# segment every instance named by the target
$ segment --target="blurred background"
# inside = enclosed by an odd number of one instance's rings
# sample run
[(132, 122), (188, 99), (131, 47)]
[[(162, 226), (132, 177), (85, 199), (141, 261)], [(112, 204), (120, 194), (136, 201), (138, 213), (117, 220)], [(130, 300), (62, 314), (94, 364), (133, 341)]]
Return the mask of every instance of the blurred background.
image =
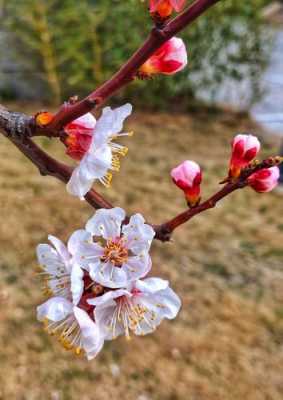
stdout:
[[(282, 194), (278, 191), (268, 195), (259, 195), (247, 189), (234, 194), (213, 210), (199, 216), (175, 232), (173, 244), (153, 244), (153, 274), (168, 279), (183, 301), (183, 308), (175, 321), (163, 323), (155, 334), (127, 342), (122, 338), (108, 344), (98, 358), (90, 363), (63, 350), (54, 338), (48, 336), (36, 320), (35, 307), (44, 300), (40, 281), (36, 276), (35, 246), (45, 241), (49, 233), (66, 240), (72, 231), (82, 226), (94, 211), (85, 203), (68, 196), (62, 184), (51, 178), (42, 178), (36, 170), (4, 137), (0, 138), (0, 399), (101, 400), (111, 399), (134, 400), (233, 400), (242, 398), (249, 400), (282, 400), (283, 386), (283, 248)], [(281, 3), (261, 0), (223, 0), (180, 35), (186, 42), (189, 54), (188, 68), (173, 77), (159, 77), (153, 80), (135, 82), (110, 101), (112, 105), (130, 101), (136, 110), (126, 126), (135, 132), (134, 138), (124, 140), (130, 151), (123, 163), (121, 173), (115, 175), (111, 189), (98, 188), (108, 199), (131, 213), (142, 212), (150, 222), (159, 223), (185, 209), (183, 197), (170, 181), (170, 169), (185, 159), (195, 159), (204, 169), (203, 199), (215, 192), (227, 172), (231, 138), (239, 131), (248, 131), (258, 135), (263, 143), (263, 157), (278, 153), (283, 129), (283, 12)], [(111, 76), (144, 39), (151, 26), (145, 3), (135, 0), (0, 0), (0, 101), (7, 107), (32, 114), (43, 109), (53, 109), (72, 94), (85, 95)], [(60, 143), (41, 138), (37, 141), (50, 153), (69, 162)]]

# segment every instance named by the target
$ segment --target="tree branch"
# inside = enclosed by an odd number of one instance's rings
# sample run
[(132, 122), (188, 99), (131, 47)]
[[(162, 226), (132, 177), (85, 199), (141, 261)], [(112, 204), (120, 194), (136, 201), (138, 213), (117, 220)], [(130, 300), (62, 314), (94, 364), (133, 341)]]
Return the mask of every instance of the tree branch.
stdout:
[(242, 189), (248, 185), (248, 181), (247, 180), (249, 176), (258, 171), (266, 168), (270, 168), (274, 166), (279, 165), (283, 162), (283, 157), (271, 157), (259, 163), (255, 163), (243, 170), (240, 176), (236, 181), (232, 182), (228, 182), (222, 189), (212, 196), (207, 200), (203, 202), (194, 208), (188, 209), (170, 220), (160, 225), (153, 225), (156, 234), (155, 238), (162, 241), (169, 241), (173, 232), (177, 228), (190, 220), (195, 216), (207, 210), (215, 207), (218, 202), (238, 189)]
[(63, 104), (49, 125), (42, 127), (36, 127), (33, 131), (33, 135), (41, 135), (51, 137), (59, 136), (61, 131), (65, 125), (71, 122), (75, 119), (85, 114), (106, 101), (112, 95), (135, 79), (136, 74), (138, 70), (158, 48), (175, 35), (193, 22), (208, 9), (221, 0), (197, 0), (181, 14), (161, 28), (154, 27), (151, 32), (143, 44), (125, 64), (120, 69), (115, 75), (84, 99), (74, 104), (70, 103)]
[[(63, 104), (53, 120), (48, 126), (39, 126), (36, 122), (36, 118), (28, 116), (22, 113), (10, 112), (0, 106), (0, 129), (7, 138), (28, 158), (36, 165), (42, 175), (50, 175), (55, 177), (65, 183), (68, 182), (72, 172), (71, 168), (64, 164), (59, 162), (51, 157), (36, 145), (30, 138), (36, 136), (59, 137), (63, 128), (66, 124), (83, 115), (102, 103), (117, 91), (134, 79), (139, 68), (161, 45), (196, 19), (219, 0), (197, 0), (190, 7), (162, 28), (154, 27), (149, 36), (144, 43), (136, 52), (121, 68), (115, 75), (87, 97), (81, 101), (76, 103), (72, 101)], [(95, 191), (91, 190), (85, 197), (88, 202), (95, 208), (110, 208), (113, 206)]]
[[(38, 145), (34, 143), (30, 137), (30, 127), (31, 119), (24, 114), (11, 112), (0, 106), (0, 130), (38, 169), (41, 175), (45, 176), (48, 175), (56, 178), (65, 183), (69, 182), (72, 172), (72, 168), (54, 159), (41, 149)], [(94, 190), (92, 190), (84, 197), (93, 208), (112, 208), (113, 206)], [(22, 134), (26, 131), (26, 135)]]
[[(42, 175), (52, 175), (66, 184), (69, 180), (72, 172), (72, 168), (52, 158), (41, 149), (31, 140), (31, 136), (41, 136), (56, 137), (60, 136), (65, 125), (95, 108), (104, 102), (117, 91), (135, 79), (137, 71), (150, 56), (164, 43), (194, 21), (208, 9), (221, 0), (197, 0), (181, 14), (162, 27), (154, 27), (144, 43), (136, 52), (121, 68), (115, 75), (84, 99), (78, 102), (71, 101), (61, 106), (51, 123), (45, 126), (37, 126), (35, 118), (19, 113), (12, 113), (0, 107), (0, 128), (8, 139), (28, 158), (36, 165)], [(228, 183), (219, 191), (210, 198), (197, 206), (187, 210), (161, 225), (152, 225), (156, 233), (155, 240), (168, 241), (175, 229), (202, 212), (214, 207), (219, 201), (236, 190), (247, 186), (247, 178), (255, 172), (264, 168), (269, 168), (282, 162), (282, 158), (274, 157), (257, 164), (252, 165), (244, 170), (237, 181)], [(91, 190), (84, 198), (95, 208), (109, 208), (113, 206), (95, 191)]]
[[(65, 183), (69, 181), (72, 172), (72, 168), (56, 160), (43, 151), (40, 147), (36, 145), (28, 135), (24, 137), (18, 135), (19, 131), (22, 132), (23, 126), (27, 129), (31, 118), (23, 114), (15, 113), (11, 113), (0, 106), (0, 131), (2, 130), (4, 135), (39, 169), (40, 174), (44, 176), (48, 175), (56, 178)], [(214, 207), (218, 202), (238, 189), (242, 189), (248, 185), (247, 179), (254, 173), (265, 168), (270, 168), (283, 162), (283, 157), (271, 157), (261, 162), (257, 162), (252, 164), (243, 170), (240, 176), (236, 181), (227, 183), (223, 188), (208, 199), (197, 206), (186, 210), (170, 220), (159, 225), (152, 225), (156, 233), (155, 239), (165, 242), (170, 241), (172, 235), (175, 229), (184, 224), (197, 215), (205, 211)], [(113, 208), (112, 204), (105, 199), (93, 189), (85, 196), (86, 201), (95, 209), (104, 208)]]

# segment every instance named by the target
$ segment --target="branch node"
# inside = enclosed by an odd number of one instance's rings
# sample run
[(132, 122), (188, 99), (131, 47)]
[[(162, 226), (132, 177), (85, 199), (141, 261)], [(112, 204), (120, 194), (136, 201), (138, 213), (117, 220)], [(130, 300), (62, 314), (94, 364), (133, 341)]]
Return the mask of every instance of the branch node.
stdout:
[(34, 121), (33, 118), (26, 115), (22, 113), (16, 112), (10, 112), (2, 107), (0, 110), (0, 126), (4, 131), (6, 136), (13, 139), (22, 141), (24, 138), (32, 136), (32, 129), (34, 125)]
[(78, 102), (79, 98), (78, 95), (73, 95), (75, 96), (71, 96), (68, 101), (69, 104), (72, 105)]
[(91, 107), (93, 108), (97, 106), (103, 102), (103, 101), (102, 97), (98, 97), (92, 98), (90, 97), (86, 99), (87, 104)]
[(157, 239), (163, 242), (171, 242), (172, 230), (167, 224), (162, 224), (160, 225), (154, 225), (153, 228), (154, 229), (156, 233), (155, 235), (155, 239)]
[(209, 208), (214, 208), (216, 206), (216, 202), (215, 201), (211, 199), (210, 201), (209, 199)]
[(159, 26), (155, 26), (152, 30), (152, 35), (161, 41), (162, 41), (167, 38), (167, 33), (165, 31), (163, 26), (162, 28)]

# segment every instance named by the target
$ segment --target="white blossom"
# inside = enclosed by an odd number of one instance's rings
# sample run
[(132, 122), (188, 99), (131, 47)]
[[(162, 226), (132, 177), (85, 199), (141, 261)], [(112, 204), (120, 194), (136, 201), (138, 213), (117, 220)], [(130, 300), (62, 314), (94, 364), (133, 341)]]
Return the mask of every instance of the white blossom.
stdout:
[(165, 318), (171, 319), (175, 318), (181, 306), (181, 302), (179, 298), (169, 286), (167, 281), (157, 278), (150, 278), (143, 280), (139, 280), (128, 285), (126, 289), (121, 289), (110, 291), (99, 297), (88, 300), (88, 303), (95, 306), (94, 313), (96, 321), (106, 340), (111, 340), (124, 333), (128, 339), (130, 336), (130, 331), (137, 335), (144, 335), (153, 332), (160, 323)]
[(74, 262), (82, 266), (89, 271), (90, 276), (92, 280), (108, 288), (117, 288), (126, 287), (128, 283), (143, 277), (148, 273), (152, 266), (149, 250), (155, 233), (151, 226), (146, 224), (144, 219), (139, 213), (131, 217), (128, 224), (121, 226), (126, 216), (124, 211), (120, 208), (114, 208), (109, 210), (104, 209), (98, 210), (92, 218), (86, 223), (86, 231), (93, 235), (95, 241), (91, 243), (88, 241), (79, 242), (76, 253), (74, 256)]
[(95, 180), (101, 181), (104, 185), (109, 186), (112, 177), (111, 170), (118, 171), (120, 166), (119, 156), (127, 154), (127, 148), (119, 144), (113, 142), (112, 140), (122, 136), (129, 135), (129, 133), (120, 133), (123, 127), (124, 120), (132, 113), (132, 107), (129, 103), (113, 110), (109, 107), (104, 108), (101, 117), (97, 122), (93, 130), (90, 146), (84, 155), (79, 164), (74, 170), (70, 179), (67, 185), (67, 190), (72, 194), (81, 198), (90, 190), (92, 185)]
[(72, 349), (78, 354), (85, 352), (88, 359), (95, 357), (102, 347), (104, 342), (103, 336), (100, 333), (98, 326), (85, 310), (81, 308), (80, 304), (84, 291), (84, 272), (78, 264), (73, 263), (72, 259), (72, 255), (76, 250), (77, 243), (90, 237), (86, 231), (76, 231), (70, 238), (67, 249), (60, 240), (50, 235), (49, 238), (54, 247), (47, 244), (40, 244), (37, 248), (37, 256), (43, 270), (43, 274), (46, 284), (48, 294), (53, 296), (37, 308), (37, 316), (39, 320), (44, 322), (46, 329), (49, 333), (58, 335), (60, 341), (66, 349)]
[(37, 308), (37, 318), (44, 323), (46, 329), (50, 334), (58, 336), (60, 342), (67, 350), (73, 350), (76, 354), (85, 353), (89, 360), (96, 356), (102, 348), (105, 340), (111, 340), (124, 333), (128, 339), (131, 331), (137, 335), (143, 335), (154, 331), (164, 318), (172, 319), (176, 317), (182, 302), (169, 286), (167, 281), (157, 278), (140, 279), (145, 277), (151, 268), (150, 247), (155, 233), (152, 227), (146, 224), (144, 218), (139, 214), (133, 215), (125, 225), (126, 212), (120, 208), (98, 210), (94, 216), (87, 222), (85, 229), (75, 231), (70, 237), (66, 246), (58, 239), (53, 236), (48, 236), (53, 246), (46, 244), (40, 244), (37, 248), (37, 256), (42, 268), (41, 274), (44, 278), (46, 284), (47, 294), (51, 297)]

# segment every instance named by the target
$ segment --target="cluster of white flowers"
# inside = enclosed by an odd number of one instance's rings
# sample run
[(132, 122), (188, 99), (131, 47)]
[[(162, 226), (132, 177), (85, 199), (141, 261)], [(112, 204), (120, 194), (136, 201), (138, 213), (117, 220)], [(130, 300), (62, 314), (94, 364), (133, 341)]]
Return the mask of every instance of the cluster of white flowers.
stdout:
[(94, 358), (102, 348), (105, 340), (111, 340), (124, 333), (128, 339), (131, 331), (137, 335), (144, 335), (154, 331), (164, 318), (172, 319), (177, 315), (182, 302), (169, 286), (167, 281), (152, 277), (144, 279), (149, 272), (152, 266), (149, 250), (155, 233), (151, 226), (147, 225), (140, 214), (136, 214), (131, 217), (127, 224), (122, 224), (126, 217), (124, 210), (120, 208), (98, 210), (95, 214), (87, 223), (85, 229), (76, 231), (71, 236), (66, 247), (62, 242), (53, 236), (48, 237), (53, 246), (46, 244), (40, 244), (37, 249), (37, 254), (46, 286), (47, 293), (50, 297), (45, 303), (39, 306), (37, 311), (39, 320), (45, 323), (47, 331), (58, 336), (60, 341), (66, 349), (72, 349), (78, 354), (85, 353), (88, 359)]

